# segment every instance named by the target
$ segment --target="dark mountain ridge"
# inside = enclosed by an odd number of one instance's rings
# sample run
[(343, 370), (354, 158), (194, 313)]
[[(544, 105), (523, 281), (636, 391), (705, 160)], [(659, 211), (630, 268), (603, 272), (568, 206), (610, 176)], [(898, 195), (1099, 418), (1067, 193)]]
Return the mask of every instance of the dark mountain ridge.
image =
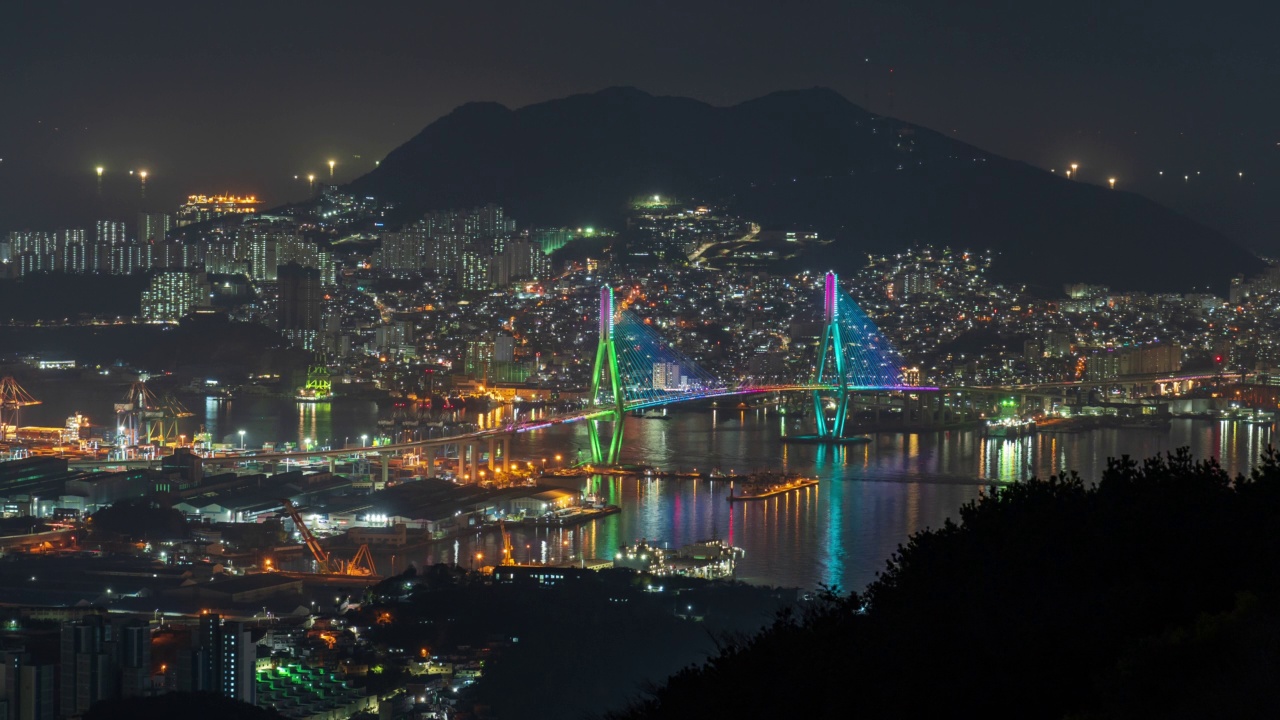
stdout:
[(1119, 289), (1184, 291), (1208, 286), (1221, 291), (1235, 274), (1257, 272), (1262, 261), (1223, 235), (1137, 195), (1080, 182), (989, 153), (927, 129), (865, 111), (829, 89), (782, 91), (726, 108), (685, 98), (656, 97), (632, 88), (611, 88), (511, 110), (490, 102), (462, 105), (389, 154), (375, 170), (351, 183), (349, 190), (396, 201), (401, 221), (431, 210), (499, 202), (525, 226), (619, 225), (632, 197), (656, 193), (728, 204), (733, 211), (773, 228), (812, 229), (837, 241), (806, 261), (818, 269), (852, 270), (862, 264), (865, 252), (901, 249), (920, 244), (998, 251), (997, 276), (1044, 287), (1079, 281), (1100, 282)]

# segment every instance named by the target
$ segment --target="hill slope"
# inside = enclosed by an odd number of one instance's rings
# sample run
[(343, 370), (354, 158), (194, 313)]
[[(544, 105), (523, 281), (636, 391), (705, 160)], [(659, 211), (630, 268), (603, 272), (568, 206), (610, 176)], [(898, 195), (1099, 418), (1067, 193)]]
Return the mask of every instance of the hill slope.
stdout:
[(429, 210), (498, 202), (523, 223), (538, 225), (617, 224), (630, 197), (658, 193), (722, 202), (768, 227), (811, 228), (837, 240), (815, 264), (844, 270), (861, 264), (863, 251), (894, 249), (921, 243), (1000, 251), (997, 273), (1007, 278), (1049, 286), (1070, 281), (1094, 281), (1125, 289), (1184, 290), (1209, 285), (1223, 290), (1232, 275), (1257, 269), (1255, 256), (1220, 234), (1137, 195), (1080, 183), (983, 151), (924, 128), (868, 113), (829, 89), (778, 92), (731, 107), (714, 107), (691, 99), (653, 96), (631, 88), (613, 88), (511, 110), (491, 102), (462, 105), (389, 154), (377, 169), (351, 183), (350, 190), (396, 201), (407, 219)]

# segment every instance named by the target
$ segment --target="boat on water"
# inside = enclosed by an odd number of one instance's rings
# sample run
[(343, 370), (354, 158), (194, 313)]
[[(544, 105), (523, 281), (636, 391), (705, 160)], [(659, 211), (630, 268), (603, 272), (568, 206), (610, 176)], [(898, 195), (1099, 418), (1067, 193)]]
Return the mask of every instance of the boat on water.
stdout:
[(614, 566), (628, 568), (658, 576), (672, 575), (713, 580), (732, 577), (738, 560), (744, 556), (744, 551), (717, 539), (699, 541), (684, 546), (675, 552), (642, 539), (634, 545), (621, 548), (615, 555)]
[(734, 483), (730, 487), (730, 493), (726, 500), (730, 503), (748, 501), (762, 500), (809, 487), (815, 486), (819, 484), (817, 479), (792, 474), (774, 473), (757, 473), (748, 476), (746, 480), (741, 486), (740, 491), (735, 493)]
[(985, 429), (987, 437), (1006, 438), (1012, 438), (1035, 434), (1037, 430), (1037, 426), (1034, 420), (1018, 418), (1002, 418), (988, 421)]
[(1015, 438), (1035, 434), (1038, 428), (1035, 421), (1021, 414), (1017, 401), (1011, 398), (1001, 402), (998, 415), (988, 421), (983, 429), (987, 437), (1006, 438)]

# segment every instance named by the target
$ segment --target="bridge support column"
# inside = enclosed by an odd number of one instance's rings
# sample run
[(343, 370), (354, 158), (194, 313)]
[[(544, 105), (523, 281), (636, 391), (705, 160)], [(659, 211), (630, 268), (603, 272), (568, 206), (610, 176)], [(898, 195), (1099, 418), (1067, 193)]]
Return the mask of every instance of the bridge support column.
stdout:
[[(593, 464), (617, 464), (621, 452), (625, 411), (625, 402), (618, 364), (616, 347), (613, 336), (614, 322), (614, 300), (612, 288), (606, 287), (601, 289), (599, 311), (599, 339), (590, 388), (590, 404), (599, 408), (609, 407), (613, 424), (612, 437), (606, 453), (599, 436), (599, 419), (588, 420), (588, 431), (591, 447)], [(601, 402), (602, 377), (607, 380), (609, 395), (607, 402)]]
[(813, 390), (813, 402), (817, 437), (825, 439), (842, 438), (848, 410), (849, 396), (848, 380), (845, 369), (845, 354), (838, 319), (837, 305), (839, 292), (836, 273), (828, 272), (825, 277), (824, 294), (825, 326), (819, 352), (819, 359), (812, 385), (826, 385), (827, 355), (830, 347), (835, 372), (836, 400), (836, 414), (831, 423), (827, 424), (821, 391)]
[(382, 487), (386, 489), (389, 479), (390, 455), (383, 454), (381, 458)]
[(330, 474), (336, 473), (336, 459), (333, 455), (328, 457), (328, 469)]
[(490, 436), (487, 441), (487, 448), (488, 454), (487, 463), (488, 469), (491, 473), (495, 469), (496, 451), (496, 438)]

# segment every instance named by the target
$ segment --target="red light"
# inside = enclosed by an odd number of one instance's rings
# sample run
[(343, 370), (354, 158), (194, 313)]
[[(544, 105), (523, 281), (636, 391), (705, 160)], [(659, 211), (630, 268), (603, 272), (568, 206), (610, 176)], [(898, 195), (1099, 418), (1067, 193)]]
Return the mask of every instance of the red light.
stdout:
[(1223, 361), (1223, 357), (1222, 355), (1219, 355), (1215, 356), (1215, 362), (1218, 363), (1222, 363)]

